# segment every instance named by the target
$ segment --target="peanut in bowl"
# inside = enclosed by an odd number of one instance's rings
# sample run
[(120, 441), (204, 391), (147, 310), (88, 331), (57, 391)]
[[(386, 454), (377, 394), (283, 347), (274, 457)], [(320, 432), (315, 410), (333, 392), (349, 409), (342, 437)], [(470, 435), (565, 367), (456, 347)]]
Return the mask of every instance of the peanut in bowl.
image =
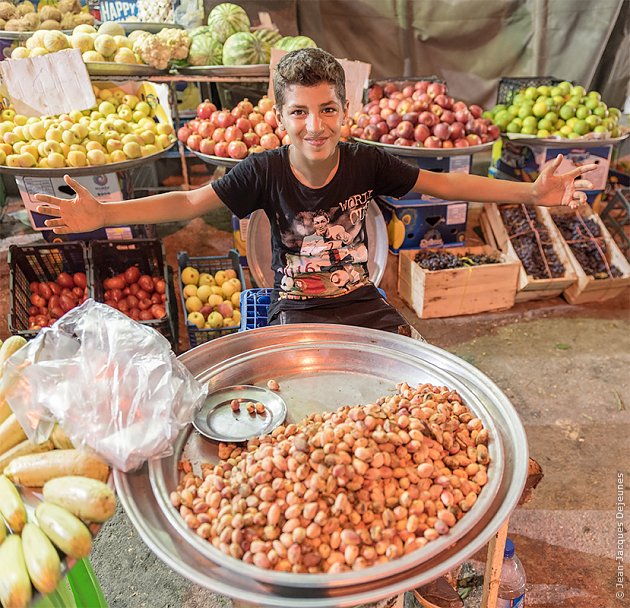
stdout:
[(174, 518), (188, 535), (196, 535), (195, 545), (203, 544), (215, 560), (230, 556), (242, 570), (248, 566), (280, 573), (311, 574), (316, 578), (368, 569), (376, 571), (393, 560), (407, 561), (409, 555), (415, 563), (420, 551), (427, 559), (443, 546), (455, 541), (458, 524), (485, 494), (490, 464), (488, 427), (463, 403), (458, 392), (425, 383), (414, 388), (400, 383), (396, 393), (364, 406), (344, 406), (335, 411), (311, 414), (300, 423), (277, 427), (271, 435), (250, 440), (245, 447), (221, 443), (218, 464), (201, 464), (201, 475), (195, 475), (185, 461), (178, 487), (169, 494)]

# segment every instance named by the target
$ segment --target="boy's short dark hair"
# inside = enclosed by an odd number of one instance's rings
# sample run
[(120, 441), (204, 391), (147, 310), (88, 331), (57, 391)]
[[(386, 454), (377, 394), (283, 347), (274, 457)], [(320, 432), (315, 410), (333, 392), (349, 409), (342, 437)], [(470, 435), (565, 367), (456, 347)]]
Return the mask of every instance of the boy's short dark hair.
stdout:
[(330, 54), (320, 48), (308, 48), (290, 52), (281, 58), (274, 71), (273, 78), (273, 87), (276, 107), (281, 111), (285, 101), (285, 94), (286, 88), (292, 85), (308, 86), (315, 86), (323, 82), (327, 82), (333, 85), (337, 96), (342, 105), (346, 102), (345, 79), (345, 73), (339, 62)]

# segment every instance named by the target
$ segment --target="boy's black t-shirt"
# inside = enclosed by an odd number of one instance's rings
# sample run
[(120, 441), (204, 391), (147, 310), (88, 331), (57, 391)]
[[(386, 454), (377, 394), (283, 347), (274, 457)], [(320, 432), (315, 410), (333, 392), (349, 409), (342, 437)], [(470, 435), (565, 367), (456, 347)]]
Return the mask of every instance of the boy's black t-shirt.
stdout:
[(275, 274), (275, 284), (281, 298), (300, 300), (311, 298), (333, 297), (348, 293), (368, 283), (366, 231), (364, 219), (369, 201), (376, 195), (400, 197), (409, 192), (417, 180), (419, 169), (382, 150), (364, 144), (339, 142), (340, 159), (336, 174), (328, 184), (318, 189), (309, 188), (298, 181), (290, 168), (288, 146), (249, 156), (234, 167), (221, 179), (213, 183), (213, 188), (221, 200), (241, 219), (257, 209), (264, 209), (270, 221), (272, 244), (272, 263)]

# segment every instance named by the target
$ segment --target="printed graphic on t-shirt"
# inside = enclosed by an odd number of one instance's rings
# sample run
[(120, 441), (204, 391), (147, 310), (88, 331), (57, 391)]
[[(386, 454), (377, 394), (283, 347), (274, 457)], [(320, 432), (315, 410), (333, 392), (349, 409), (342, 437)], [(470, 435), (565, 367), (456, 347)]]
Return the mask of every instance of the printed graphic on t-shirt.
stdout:
[(281, 283), (284, 297), (293, 298), (336, 296), (353, 290), (367, 282), (367, 267), (368, 253), (363, 234), (365, 218), (372, 189), (361, 194), (355, 195), (327, 210), (319, 210), (301, 213), (295, 217), (288, 232), (282, 235), (282, 240), (286, 243), (290, 242), (294, 244), (293, 250), (299, 252), (286, 254), (286, 265), (283, 271), (284, 276)]

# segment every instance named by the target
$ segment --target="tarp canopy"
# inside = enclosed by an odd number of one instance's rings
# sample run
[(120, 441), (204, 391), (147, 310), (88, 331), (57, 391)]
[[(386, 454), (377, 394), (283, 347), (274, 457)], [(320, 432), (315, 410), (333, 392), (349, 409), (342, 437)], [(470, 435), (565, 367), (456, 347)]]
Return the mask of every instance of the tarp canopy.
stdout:
[[(268, 11), (284, 35), (304, 34), (311, 37), (322, 47), (336, 56), (371, 63), (373, 78), (436, 75), (446, 80), (452, 95), (469, 103), (478, 103), (486, 107), (494, 104), (500, 77), (552, 76), (581, 84), (587, 88), (599, 90), (607, 104), (622, 107), (629, 92), (630, 63), (629, 2), (621, 0), (241, 0), (242, 4), (254, 22), (259, 11)], [(220, 2), (206, 0), (206, 10)]]

